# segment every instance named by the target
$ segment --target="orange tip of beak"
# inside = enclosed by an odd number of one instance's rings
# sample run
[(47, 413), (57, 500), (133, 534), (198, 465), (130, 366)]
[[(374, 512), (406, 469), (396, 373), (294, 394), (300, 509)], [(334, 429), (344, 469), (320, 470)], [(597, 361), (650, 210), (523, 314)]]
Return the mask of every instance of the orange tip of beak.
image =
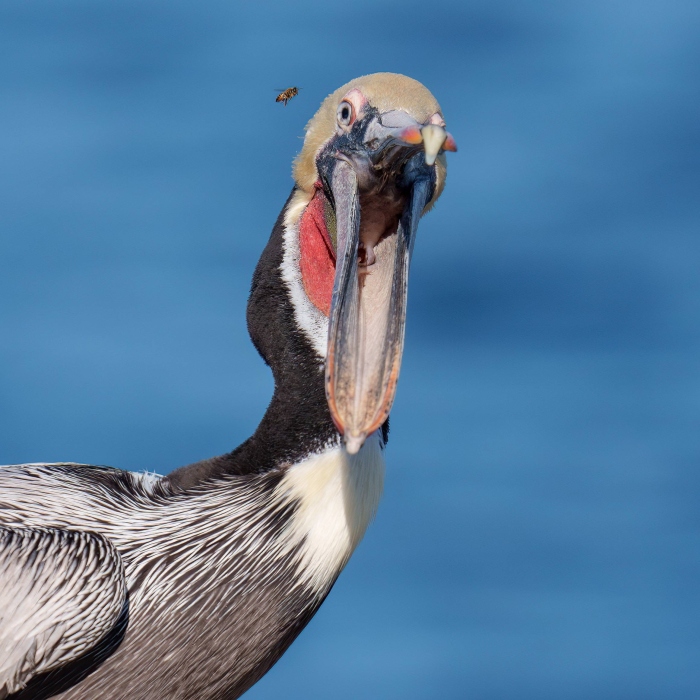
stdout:
[(454, 138), (448, 131), (447, 136), (442, 148), (446, 151), (456, 152), (458, 149)]

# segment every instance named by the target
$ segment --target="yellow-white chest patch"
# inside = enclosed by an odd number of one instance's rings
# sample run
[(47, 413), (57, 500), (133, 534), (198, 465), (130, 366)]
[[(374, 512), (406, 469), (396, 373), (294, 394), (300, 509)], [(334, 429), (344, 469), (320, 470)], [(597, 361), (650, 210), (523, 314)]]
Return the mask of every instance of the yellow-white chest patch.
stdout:
[(320, 594), (325, 593), (343, 567), (362, 538), (369, 523), (376, 512), (383, 488), (384, 474), (384, 462), (379, 437), (376, 432), (365, 443), (357, 454), (351, 455), (342, 447), (336, 447), (312, 456), (290, 468), (278, 487), (277, 497), (286, 502), (296, 502), (297, 508), (283, 536), (283, 548), (287, 551), (300, 545), (300, 554), (297, 573), (299, 578)]

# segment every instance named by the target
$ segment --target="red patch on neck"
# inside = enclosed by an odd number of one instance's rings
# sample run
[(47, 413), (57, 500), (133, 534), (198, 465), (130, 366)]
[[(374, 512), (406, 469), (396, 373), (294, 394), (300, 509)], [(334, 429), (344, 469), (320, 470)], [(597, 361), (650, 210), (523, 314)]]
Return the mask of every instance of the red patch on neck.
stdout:
[(311, 301), (324, 315), (329, 316), (335, 275), (335, 252), (326, 226), (325, 215), (326, 197), (318, 184), (314, 196), (302, 214), (299, 227), (300, 267), (303, 285), (307, 295)]

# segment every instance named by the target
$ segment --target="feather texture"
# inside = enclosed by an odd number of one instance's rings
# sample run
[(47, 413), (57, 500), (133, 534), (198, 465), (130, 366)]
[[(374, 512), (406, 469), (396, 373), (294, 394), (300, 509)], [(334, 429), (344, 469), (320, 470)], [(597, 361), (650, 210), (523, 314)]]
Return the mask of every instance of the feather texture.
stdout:
[(16, 528), (0, 527), (0, 698), (23, 688), (33, 675), (49, 671), (77, 658), (91, 648), (114, 626), (126, 602), (126, 585), (121, 558), (110, 541), (96, 533), (47, 528)]
[[(296, 463), (258, 474), (228, 476), (206, 482), (183, 493), (163, 478), (77, 464), (35, 464), (0, 468), (0, 525), (13, 543), (21, 532), (29, 543), (41, 535), (59, 552), (66, 541), (80, 543), (85, 562), (98, 561), (102, 551), (119, 567), (129, 595), (127, 629), (121, 645), (83, 680), (62, 692), (61, 698), (100, 700), (122, 697), (138, 700), (238, 697), (276, 661), (318, 608), (361, 538), (376, 509), (381, 492), (384, 466), (379, 436), (375, 436), (358, 455), (350, 455), (335, 444)], [(46, 616), (74, 618), (76, 634), (93, 618), (76, 614), (107, 583), (97, 564), (83, 565), (86, 577), (75, 576), (64, 590), (78, 596), (61, 605), (60, 598), (27, 600), (27, 612), (18, 616), (31, 629)], [(52, 665), (39, 665), (31, 655), (32, 638), (23, 639), (27, 670), (21, 682), (70, 660), (99, 640), (111, 620), (114, 625), (120, 609), (110, 608), (112, 616), (97, 630), (91, 630), (72, 656), (51, 655)], [(55, 573), (70, 565), (70, 552), (66, 550), (52, 571), (26, 568), (27, 586), (43, 574), (55, 586)], [(35, 680), (20, 697), (28, 698), (62, 680), (58, 670)], [(32, 554), (16, 546), (7, 548), (14, 570)], [(1, 615), (16, 618), (16, 605), (0, 594)]]

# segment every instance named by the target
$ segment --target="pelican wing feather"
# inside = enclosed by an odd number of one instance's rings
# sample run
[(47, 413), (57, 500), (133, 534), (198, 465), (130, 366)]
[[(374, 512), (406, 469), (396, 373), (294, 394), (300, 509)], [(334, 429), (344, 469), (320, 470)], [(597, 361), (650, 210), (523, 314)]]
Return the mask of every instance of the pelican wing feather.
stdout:
[(96, 533), (61, 529), (0, 527), (0, 699), (22, 689), (36, 675), (50, 671), (78, 658), (93, 648), (116, 624), (126, 603), (126, 584), (121, 558), (110, 541)]

